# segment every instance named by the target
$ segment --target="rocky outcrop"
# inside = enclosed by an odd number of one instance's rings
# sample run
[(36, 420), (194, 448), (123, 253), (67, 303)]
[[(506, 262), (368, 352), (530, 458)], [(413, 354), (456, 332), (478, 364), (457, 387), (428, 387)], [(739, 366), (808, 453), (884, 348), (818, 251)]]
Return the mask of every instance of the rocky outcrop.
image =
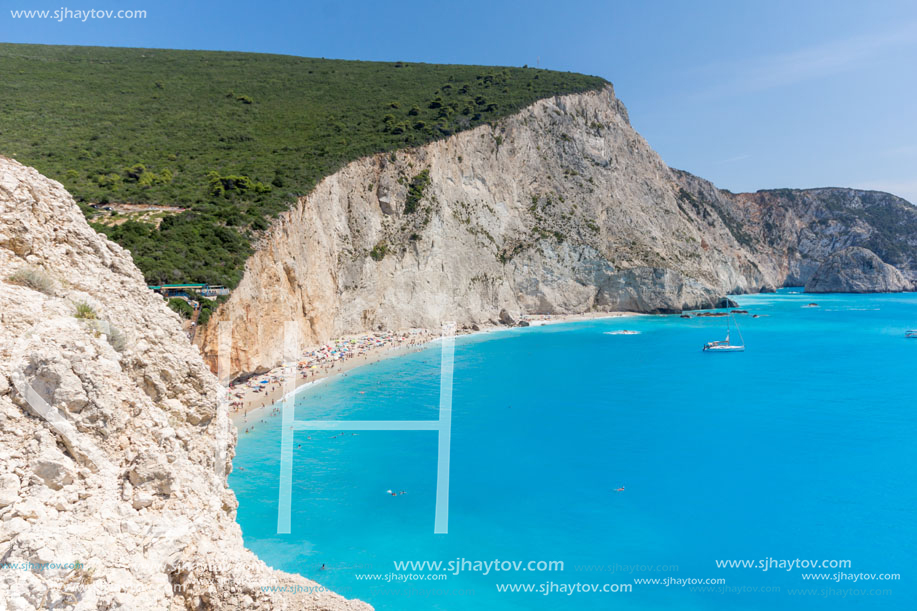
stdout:
[[(771, 291), (786, 284), (804, 284), (828, 254), (853, 244), (867, 247), (917, 281), (917, 209), (889, 194), (837, 189), (732, 194), (687, 173), (671, 170), (632, 128), (624, 108), (609, 85), (605, 90), (542, 100), (511, 117), (418, 148), (357, 160), (330, 176), (275, 222), (248, 263), (242, 281), (211, 321), (232, 321), (234, 342), (231, 367), (236, 374), (279, 364), (285, 321), (292, 321), (299, 347), (344, 334), (382, 328), (437, 327), (445, 319), (466, 327), (523, 314), (564, 314), (598, 311), (674, 312), (711, 306), (728, 293)], [(197, 336), (206, 360), (215, 364), (216, 326), (213, 322)]]
[(684, 199), (713, 217), (720, 217), (727, 225), (737, 241), (747, 250), (769, 282), (787, 286), (805, 286), (824, 261), (834, 253), (853, 246), (869, 249), (885, 262), (896, 267), (911, 284), (917, 283), (917, 207), (896, 196), (883, 192), (838, 188), (761, 190), (754, 193), (733, 193), (715, 188), (710, 182), (684, 172), (675, 171)]
[(831, 254), (816, 271), (805, 285), (805, 291), (809, 293), (855, 293), (900, 292), (912, 290), (912, 286), (895, 267), (883, 262), (873, 251), (860, 247), (850, 247)]
[[(181, 331), (178, 318), (148, 289), (127, 252), (93, 231), (62, 186), (13, 161), (0, 158), (0, 496), (0, 608), (14, 610), (46, 608), (111, 609), (366, 609), (366, 605), (318, 590), (316, 584), (298, 576), (272, 571), (244, 547), (235, 518), (236, 499), (226, 485), (235, 434), (219, 401), (219, 385)], [(261, 589), (274, 586), (300, 588), (298, 593), (269, 593)]]

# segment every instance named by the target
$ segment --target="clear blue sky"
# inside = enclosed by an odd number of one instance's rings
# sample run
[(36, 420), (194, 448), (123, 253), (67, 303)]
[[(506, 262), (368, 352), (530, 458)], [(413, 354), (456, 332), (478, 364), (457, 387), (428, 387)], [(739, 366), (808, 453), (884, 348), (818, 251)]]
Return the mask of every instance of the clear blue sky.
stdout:
[[(257, 2), (186, 0), (66, 0), (48, 1), (1, 0), (0, 40), (7, 42), (234, 50), (335, 58), (534, 66), (596, 74), (610, 80), (629, 109), (633, 124), (670, 165), (696, 173), (734, 191), (776, 187), (849, 186), (887, 190), (917, 202), (917, 4), (912, 1), (864, 2), (853, 1), (681, 2), (589, 1), (529, 2), (408, 0), (400, 2), (261, 0)], [(144, 9), (146, 20), (12, 20), (10, 9)]]

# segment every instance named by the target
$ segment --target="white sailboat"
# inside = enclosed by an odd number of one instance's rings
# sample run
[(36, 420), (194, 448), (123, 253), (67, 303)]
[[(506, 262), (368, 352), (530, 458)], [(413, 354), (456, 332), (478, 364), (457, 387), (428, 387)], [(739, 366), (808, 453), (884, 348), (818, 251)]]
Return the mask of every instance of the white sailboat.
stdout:
[(740, 339), (741, 344), (733, 344), (730, 340), (730, 319), (732, 319), (732, 314), (727, 314), (727, 332), (725, 340), (709, 342), (705, 343), (703, 347), (703, 351), (718, 352), (742, 352), (745, 350), (744, 339), (736, 321), (733, 321)]

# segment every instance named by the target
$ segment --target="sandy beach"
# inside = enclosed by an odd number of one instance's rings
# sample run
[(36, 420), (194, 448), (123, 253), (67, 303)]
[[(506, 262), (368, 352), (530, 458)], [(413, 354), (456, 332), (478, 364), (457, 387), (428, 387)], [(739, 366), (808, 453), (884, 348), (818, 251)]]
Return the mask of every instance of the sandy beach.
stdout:
[[(283, 399), (285, 393), (294, 392), (304, 386), (316, 383), (331, 377), (344, 374), (355, 368), (371, 364), (383, 359), (422, 349), (439, 335), (425, 329), (413, 329), (396, 333), (370, 333), (343, 337), (326, 343), (306, 351), (297, 362), (273, 369), (265, 374), (253, 376), (243, 383), (229, 386), (230, 414), (235, 424), (240, 427), (249, 421), (249, 417), (253, 412), (268, 408)], [(289, 380), (289, 376), (295, 376), (295, 382)]]
[[(295, 363), (287, 363), (264, 374), (253, 376), (244, 382), (229, 386), (230, 414), (235, 425), (243, 430), (257, 421), (259, 413), (281, 401), (287, 392), (296, 392), (301, 388), (338, 375), (343, 375), (353, 369), (389, 358), (424, 349), (427, 344), (440, 338), (441, 334), (439, 330), (416, 328), (401, 331), (369, 333), (347, 336), (313, 347), (305, 352)], [(591, 312), (583, 314), (555, 315), (531, 315), (523, 317), (519, 326), (489, 325), (475, 329), (458, 329), (455, 335), (467, 335), (489, 333), (512, 329), (595, 319), (635, 316), (640, 314), (625, 312)], [(295, 373), (295, 384), (287, 379)]]

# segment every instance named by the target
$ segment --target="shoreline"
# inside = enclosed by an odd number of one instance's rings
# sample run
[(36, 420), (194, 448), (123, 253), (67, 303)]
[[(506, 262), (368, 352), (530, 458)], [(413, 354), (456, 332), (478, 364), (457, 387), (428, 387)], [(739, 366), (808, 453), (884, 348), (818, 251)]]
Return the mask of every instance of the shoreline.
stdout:
[[(314, 365), (309, 365), (305, 370), (299, 366), (289, 367), (277, 367), (264, 374), (250, 378), (249, 382), (230, 388), (230, 417), (237, 429), (244, 424), (252, 423), (249, 418), (271, 408), (291, 394), (294, 396), (305, 389), (342, 375), (356, 368), (373, 364), (386, 358), (398, 356), (421, 350), (438, 337), (431, 337), (428, 330), (421, 330), (413, 339), (401, 341), (394, 345), (379, 347), (349, 356)], [(285, 368), (287, 375), (296, 375), (292, 390), (286, 387), (290, 384), (283, 379)], [(348, 336), (336, 342), (327, 343), (322, 346), (342, 344), (358, 336)], [(251, 381), (255, 381), (256, 386), (266, 387), (265, 391), (255, 390)], [(376, 334), (367, 334), (359, 337), (370, 337)], [(407, 337), (398, 333), (398, 337)]]
[[(393, 333), (367, 333), (347, 336), (321, 344), (306, 351), (295, 365), (279, 366), (262, 375), (252, 376), (245, 383), (229, 387), (229, 414), (232, 422), (239, 430), (245, 425), (253, 426), (264, 412), (271, 409), (291, 394), (294, 396), (305, 389), (333, 378), (343, 375), (356, 368), (371, 365), (382, 360), (416, 352), (425, 349), (432, 343), (441, 339), (441, 334), (428, 329), (415, 328)], [(480, 335), (515, 329), (608, 318), (620, 318), (644, 315), (631, 312), (590, 312), (581, 314), (531, 315), (521, 318), (525, 325), (489, 325), (473, 330), (457, 330), (456, 336)], [(293, 388), (289, 390), (283, 376), (295, 373), (296, 379)], [(359, 350), (353, 351), (350, 346), (356, 346)]]

